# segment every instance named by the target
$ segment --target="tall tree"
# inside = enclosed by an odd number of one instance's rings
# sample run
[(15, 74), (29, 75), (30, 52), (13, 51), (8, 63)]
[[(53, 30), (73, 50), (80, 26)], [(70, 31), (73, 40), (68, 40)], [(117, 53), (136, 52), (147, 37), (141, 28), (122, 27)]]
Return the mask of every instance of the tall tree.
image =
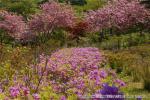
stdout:
[(32, 19), (28, 22), (28, 24), (30, 28), (31, 31), (37, 33), (41, 32), (42, 33), (51, 33), (54, 29), (58, 28), (62, 28), (71, 27), (74, 23), (75, 18), (74, 13), (71, 7), (64, 4), (56, 3), (58, 2), (50, 1), (52, 2), (47, 2), (41, 5), (41, 13), (33, 15)]

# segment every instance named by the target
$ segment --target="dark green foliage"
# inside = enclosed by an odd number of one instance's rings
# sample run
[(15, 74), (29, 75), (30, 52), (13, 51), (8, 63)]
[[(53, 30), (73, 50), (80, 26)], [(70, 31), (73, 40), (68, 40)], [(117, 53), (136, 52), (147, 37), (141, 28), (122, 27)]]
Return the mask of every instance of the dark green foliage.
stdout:
[(61, 3), (63, 3), (68, 1), (70, 0), (57, 0)]
[(14, 39), (9, 36), (2, 30), (0, 30), (0, 44), (4, 44), (2, 43), (9, 44), (13, 44)]
[(42, 4), (49, 1), (50, 0), (37, 0), (39, 4)]
[(146, 7), (149, 8), (150, 8), (150, 0), (142, 0), (141, 2), (142, 4), (146, 4)]
[(87, 4), (86, 0), (69, 0), (72, 5), (79, 5), (83, 6), (83, 5)]
[[(86, 0), (57, 0), (62, 3), (68, 3), (66, 4), (70, 3), (72, 5), (77, 5), (82, 6), (88, 3), (87, 2)], [(46, 1), (47, 0), (45, 0), (45, 1)]]
[(150, 91), (150, 81), (146, 81), (145, 79), (144, 84), (144, 89), (145, 89), (149, 91)]

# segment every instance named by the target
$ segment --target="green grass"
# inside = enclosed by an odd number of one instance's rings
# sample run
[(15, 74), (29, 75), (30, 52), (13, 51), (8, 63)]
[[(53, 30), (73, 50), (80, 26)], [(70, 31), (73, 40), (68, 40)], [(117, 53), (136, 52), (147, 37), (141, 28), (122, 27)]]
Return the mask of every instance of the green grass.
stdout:
[[(143, 96), (143, 100), (150, 100), (150, 92), (149, 92), (144, 89), (143, 88), (143, 84), (140, 82), (130, 82), (129, 84), (128, 82), (127, 88), (125, 90), (125, 94), (131, 96)], [(133, 99), (133, 98), (129, 100), (135, 100), (135, 98)]]
[[(141, 96), (146, 97), (142, 99), (145, 100), (150, 100), (150, 91), (147, 90), (149, 89), (144, 88), (144, 80), (149, 80), (150, 76), (149, 68), (150, 68), (149, 64), (150, 62), (149, 57), (150, 59), (150, 44), (142, 44), (138, 46), (133, 46), (129, 48), (124, 49), (116, 51), (108, 50), (105, 51), (106, 56), (109, 60), (108, 61), (110, 65), (109, 66), (116, 70), (121, 78), (127, 83), (127, 86), (121, 90), (125, 92), (125, 95), (134, 96)], [(132, 99), (127, 98), (130, 100), (137, 100), (134, 98), (130, 98)], [(148, 83), (149, 84), (150, 86), (150, 83)]]

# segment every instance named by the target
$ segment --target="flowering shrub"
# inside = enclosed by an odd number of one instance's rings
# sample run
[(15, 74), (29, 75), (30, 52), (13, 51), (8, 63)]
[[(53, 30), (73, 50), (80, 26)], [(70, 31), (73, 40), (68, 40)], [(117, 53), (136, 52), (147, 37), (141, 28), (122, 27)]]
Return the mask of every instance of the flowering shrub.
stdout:
[[(52, 82), (50, 83), (55, 86), (55, 85), (57, 86), (58, 90), (56, 88), (56, 91), (63, 92), (65, 92), (63, 88), (65, 87), (67, 90), (67, 88), (70, 89), (71, 87), (83, 91), (81, 92), (88, 91), (84, 89), (88, 87), (86, 84), (89, 80), (90, 82), (91, 75), (89, 74), (95, 71), (98, 73), (96, 74), (100, 73), (99, 66), (100, 63), (102, 62), (103, 58), (98, 49), (94, 48), (72, 48), (70, 49), (64, 49), (57, 52), (51, 55), (50, 59), (48, 59), (47, 68), (47, 74), (53, 74), (50, 78)], [(42, 61), (39, 66), (42, 66), (45, 62), (44, 63), (42, 59)], [(97, 77), (97, 80), (100, 79), (100, 77)], [(96, 81), (96, 79), (92, 79), (95, 81)], [(76, 91), (75, 89), (74, 93)], [(62, 85), (64, 84), (65, 86)], [(59, 84), (57, 85), (55, 84)]]
[(60, 100), (64, 100), (67, 98), (78, 98), (84, 95), (91, 95), (97, 91), (103, 88), (103, 83), (107, 83), (114, 84), (120, 88), (121, 87), (125, 85), (125, 83), (117, 78), (116, 74), (111, 70), (103, 67), (105, 60), (105, 59), (102, 52), (101, 52), (96, 48), (89, 47), (85, 48), (66, 48), (59, 50), (56, 52), (51, 54), (50, 56), (40, 55), (40, 62), (37, 64), (31, 66), (26, 73), (20, 76), (19, 74), (14, 75), (13, 79), (13, 82), (8, 81), (9, 85), (6, 85), (10, 87), (8, 92), (3, 89), (2, 88), (2, 93), (6, 94), (8, 97), (13, 98), (29, 98), (29, 95), (30, 96), (36, 100), (44, 99), (45, 98), (49, 98), (57, 100), (60, 99)]
[[(107, 81), (107, 78), (112, 78), (112, 82), (116, 83), (115, 81), (116, 75), (109, 70), (107, 70), (100, 65), (105, 61), (105, 60), (101, 52), (96, 48), (92, 48), (88, 47), (90, 48), (66, 48), (58, 51), (54, 53), (49, 57), (46, 57), (43, 55), (40, 56), (40, 62), (35, 68), (39, 69), (38, 70), (39, 75), (42, 75), (43, 72), (43, 77), (47, 77), (47, 78), (49, 81), (50, 86), (52, 86), (53, 91), (55, 91), (57, 93), (63, 93), (67, 95), (70, 94), (76, 94), (79, 96), (85, 94), (87, 94), (92, 93), (98, 89), (100, 89), (103, 82)], [(45, 72), (42, 71), (46, 68)]]
[(19, 16), (13, 13), (10, 13), (6, 11), (1, 11), (0, 14), (0, 29), (2, 29), (8, 32), (9, 36), (10, 36), (16, 39), (20, 39), (24, 38), (24, 35), (26, 31), (27, 26), (25, 22), (26, 21), (24, 21), (22, 16)]
[(143, 4), (142, 6), (138, 0), (114, 0), (114, 1), (109, 3), (109, 4), (105, 6), (101, 9), (99, 9), (95, 11), (89, 11), (86, 15), (86, 20), (89, 24), (89, 30), (94, 31), (98, 31), (104, 29), (108, 29), (112, 28), (117, 30), (124, 31), (126, 29), (132, 28), (140, 24), (140, 25), (144, 25), (146, 27), (145, 25), (147, 25), (150, 18), (150, 14), (149, 10), (147, 10), (144, 6)]

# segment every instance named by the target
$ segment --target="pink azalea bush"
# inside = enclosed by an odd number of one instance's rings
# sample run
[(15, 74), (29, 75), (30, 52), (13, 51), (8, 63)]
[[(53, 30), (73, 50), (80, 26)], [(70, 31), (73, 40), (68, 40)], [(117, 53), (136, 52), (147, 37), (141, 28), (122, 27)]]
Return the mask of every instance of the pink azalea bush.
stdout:
[(0, 29), (2, 29), (6, 31), (7, 31), (8, 35), (16, 39), (20, 39), (24, 38), (25, 35), (24, 35), (26, 31), (27, 27), (27, 26), (22, 16), (19, 16), (13, 13), (12, 13), (5, 11), (1, 11), (0, 14)]
[(121, 31), (125, 31), (127, 29), (132, 28), (140, 24), (144, 25), (146, 28), (150, 18), (150, 11), (148, 9), (147, 10), (143, 4), (142, 6), (138, 0), (114, 0), (111, 2), (107, 4), (109, 5), (104, 6), (104, 7), (99, 9), (95, 11), (89, 11), (86, 15), (86, 20), (89, 24), (89, 30), (92, 31), (98, 31), (104, 29), (108, 29), (113, 28)]
[[(93, 75), (92, 72), (97, 71), (97, 74), (99, 77), (96, 76), (97, 79), (93, 79), (93, 83), (90, 84), (96, 84), (96, 80), (100, 80), (100, 78), (103, 78), (103, 76), (101, 77), (98, 74), (101, 74), (101, 72), (102, 70), (99, 70), (99, 66), (102, 61), (105, 59), (103, 57), (102, 54), (98, 50), (97, 48), (70, 48), (70, 49), (63, 49), (58, 51), (58, 52), (52, 54), (51, 57), (48, 59), (48, 63), (47, 63), (47, 70), (45, 74), (47, 74), (50, 75), (51, 77), (49, 77), (50, 78), (51, 84), (53, 86), (58, 88), (55, 89), (57, 92), (67, 92), (63, 90), (67, 90), (67, 89), (74, 88), (75, 90), (73, 90), (73, 92), (77, 92), (79, 90), (81, 91), (81, 93), (84, 93), (86, 91), (88, 92), (88, 88), (93, 88), (93, 87), (89, 87), (88, 82), (90, 82), (91, 79), (95, 76), (91, 77), (91, 74)], [(39, 68), (43, 68), (45, 66), (45, 61), (44, 60), (45, 58), (43, 56), (41, 56), (42, 62), (39, 64)], [(104, 75), (104, 79), (106, 75)]]
[[(102, 52), (101, 52), (96, 48), (86, 47), (88, 48), (67, 48), (59, 50), (51, 55), (50, 57), (47, 57), (43, 55), (40, 56), (40, 63), (36, 66), (34, 66), (32, 67), (38, 69), (38, 73), (47, 79), (49, 83), (48, 83), (56, 93), (60, 94), (62, 93), (66, 95), (73, 94), (77, 94), (75, 95), (80, 96), (86, 94), (91, 94), (95, 92), (96, 90), (100, 89), (103, 83), (108, 81), (109, 78), (113, 79), (111, 81), (111, 82), (116, 84), (117, 86), (117, 82), (115, 82), (116, 76), (117, 78), (116, 74), (112, 73), (112, 71), (101, 66), (104, 64), (105, 60), (105, 59)], [(46, 67), (46, 69), (43, 73), (43, 71)]]
[(118, 79), (117, 75), (111, 70), (104, 67), (106, 62), (105, 57), (104, 57), (102, 52), (100, 52), (98, 48), (88, 47), (84, 48), (65, 48), (57, 51), (51, 54), (50, 56), (40, 55), (40, 62), (37, 64), (33, 64), (29, 69), (31, 73), (27, 73), (32, 75), (26, 75), (24, 74), (22, 78), (18, 75), (15, 76), (14, 80), (9, 86), (9, 92), (7, 92), (3, 90), (2, 93), (6, 94), (9, 98), (27, 98), (30, 96), (36, 100), (39, 100), (43, 98), (50, 98), (56, 100), (61, 99), (59, 100), (64, 100), (73, 95), (74, 97), (71, 98), (79, 98), (84, 95), (91, 95), (102, 89), (104, 83), (114, 84), (115, 85), (119, 88), (123, 86), (125, 86), (125, 84), (122, 80)]

